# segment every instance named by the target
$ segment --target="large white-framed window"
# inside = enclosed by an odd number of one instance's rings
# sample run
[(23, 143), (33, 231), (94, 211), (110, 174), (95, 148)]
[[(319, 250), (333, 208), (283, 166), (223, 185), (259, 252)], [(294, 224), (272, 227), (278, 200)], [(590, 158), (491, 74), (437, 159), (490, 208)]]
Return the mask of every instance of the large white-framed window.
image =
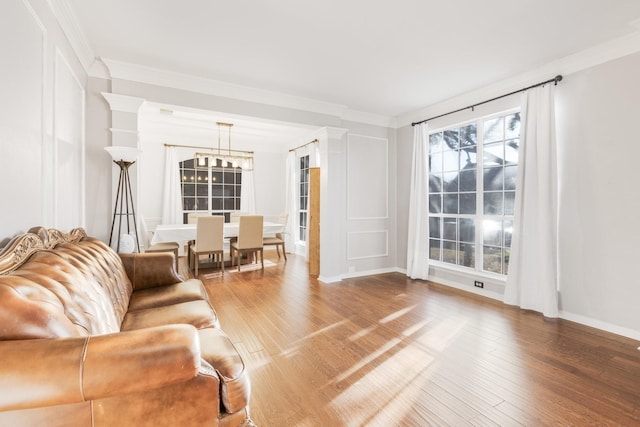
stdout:
[(473, 121), (433, 131), (429, 133), (429, 206), (430, 260), (458, 268), (500, 275), (507, 275), (511, 241), (520, 139), (520, 114), (517, 109), (480, 118)]
[(309, 177), (310, 157), (308, 154), (299, 157), (299, 183), (298, 206), (298, 241), (303, 242), (307, 242), (308, 218), (309, 186)]
[(196, 168), (194, 159), (188, 159), (180, 162), (181, 187), (184, 217), (182, 222), (187, 223), (189, 213), (207, 213), (225, 216), (225, 222), (229, 222), (231, 212), (240, 210), (241, 187), (242, 181), (242, 169), (229, 166), (223, 167), (220, 159), (214, 159), (216, 164)]

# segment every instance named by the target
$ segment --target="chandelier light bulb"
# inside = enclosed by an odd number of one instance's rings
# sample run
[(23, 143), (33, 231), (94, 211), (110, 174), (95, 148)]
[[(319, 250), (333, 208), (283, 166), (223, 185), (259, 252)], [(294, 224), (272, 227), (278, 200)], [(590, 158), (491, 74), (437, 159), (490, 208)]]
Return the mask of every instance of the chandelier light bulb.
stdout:
[[(211, 170), (215, 168), (225, 168), (229, 167), (253, 170), (253, 151), (235, 150), (231, 148), (231, 133), (232, 123), (216, 122), (218, 129), (218, 144), (209, 149), (209, 152), (198, 152), (193, 155), (195, 169), (205, 168)], [(223, 128), (227, 133), (227, 147), (222, 147), (222, 133)], [(205, 179), (208, 181), (213, 181), (213, 179)]]

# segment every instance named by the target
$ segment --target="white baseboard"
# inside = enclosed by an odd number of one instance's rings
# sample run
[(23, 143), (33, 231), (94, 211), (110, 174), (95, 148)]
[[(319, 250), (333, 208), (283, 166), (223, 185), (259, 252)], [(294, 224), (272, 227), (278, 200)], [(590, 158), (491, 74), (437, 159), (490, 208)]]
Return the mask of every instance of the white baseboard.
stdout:
[[(604, 331), (632, 339), (640, 341), (640, 331), (627, 328), (585, 316), (561, 310), (558, 317), (567, 320)], [(429, 280), (433, 282), (474, 294), (487, 297), (502, 302), (503, 300), (503, 293), (493, 290), (476, 288), (467, 284), (469, 278), (462, 274), (462, 279), (458, 277), (454, 274), (444, 279), (442, 276), (434, 277), (430, 274)], [(328, 280), (318, 279), (326, 283), (338, 282), (343, 279), (395, 272), (407, 275), (406, 269), (396, 267), (350, 273), (334, 278), (326, 278)], [(495, 283), (497, 289), (499, 289), (499, 283)]]
[(326, 284), (332, 283), (336, 283), (341, 281), (342, 280), (342, 276), (337, 276), (329, 277), (320, 275), (319, 277), (318, 275), (318, 280)]
[(402, 271), (395, 267), (389, 267), (391, 268), (386, 268), (371, 270), (356, 272), (348, 273), (341, 275), (341, 279), (353, 278), (373, 275), (390, 273), (397, 272), (402, 273)]
[(640, 331), (634, 330), (598, 320), (577, 314), (564, 311), (560, 311), (559, 316), (560, 318), (608, 332), (626, 337), (632, 339), (640, 341)]

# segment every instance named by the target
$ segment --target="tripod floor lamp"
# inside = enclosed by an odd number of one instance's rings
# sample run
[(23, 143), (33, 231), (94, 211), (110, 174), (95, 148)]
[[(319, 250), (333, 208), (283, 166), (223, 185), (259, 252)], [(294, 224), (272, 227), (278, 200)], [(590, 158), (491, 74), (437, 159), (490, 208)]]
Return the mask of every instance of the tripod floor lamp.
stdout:
[[(112, 222), (111, 227), (109, 245), (110, 247), (112, 242), (114, 229), (116, 228), (116, 221), (118, 231), (117, 236), (116, 251), (120, 252), (121, 239), (126, 247), (122, 251), (131, 252), (140, 252), (134, 203), (129, 173), (129, 169), (136, 161), (139, 151), (138, 149), (133, 147), (113, 146), (109, 146), (104, 148), (111, 155), (113, 162), (119, 166), (120, 171)], [(123, 239), (124, 235), (130, 236), (132, 230), (135, 234), (135, 238), (127, 240)], [(123, 235), (123, 226), (126, 226), (126, 233)]]

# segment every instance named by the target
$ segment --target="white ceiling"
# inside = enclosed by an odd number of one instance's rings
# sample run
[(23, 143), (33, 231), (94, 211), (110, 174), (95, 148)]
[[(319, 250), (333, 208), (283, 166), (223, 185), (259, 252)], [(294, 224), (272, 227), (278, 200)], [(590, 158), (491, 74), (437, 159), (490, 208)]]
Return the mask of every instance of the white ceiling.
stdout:
[(367, 0), (326, 0), (320, 1), (286, 0), (253, 1), (169, 0), (68, 0), (95, 56), (203, 77), (235, 84), (342, 105), (352, 110), (394, 117), (519, 74), (603, 42), (630, 34), (638, 30), (639, 0)]

